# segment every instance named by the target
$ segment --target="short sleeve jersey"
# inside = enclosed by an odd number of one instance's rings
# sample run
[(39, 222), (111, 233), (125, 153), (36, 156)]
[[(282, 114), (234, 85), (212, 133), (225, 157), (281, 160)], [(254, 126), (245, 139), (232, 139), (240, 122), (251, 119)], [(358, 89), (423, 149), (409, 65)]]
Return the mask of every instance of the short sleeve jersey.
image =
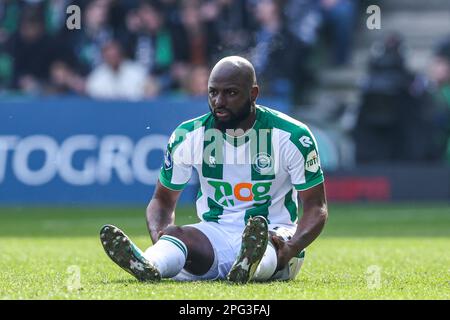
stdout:
[(173, 190), (182, 190), (191, 178), (193, 168), (198, 172), (200, 187), (196, 202), (197, 214), (201, 220), (215, 222), (225, 225), (244, 225), (249, 217), (257, 215), (265, 216), (271, 224), (294, 225), (297, 221), (298, 202), (297, 193), (323, 183), (324, 177), (322, 172), (316, 140), (306, 125), (282, 113), (266, 107), (257, 105), (256, 110), (256, 119), (252, 128), (240, 135), (223, 133), (215, 128), (215, 119), (211, 113), (182, 123), (173, 133), (169, 140), (159, 178), (162, 185)]

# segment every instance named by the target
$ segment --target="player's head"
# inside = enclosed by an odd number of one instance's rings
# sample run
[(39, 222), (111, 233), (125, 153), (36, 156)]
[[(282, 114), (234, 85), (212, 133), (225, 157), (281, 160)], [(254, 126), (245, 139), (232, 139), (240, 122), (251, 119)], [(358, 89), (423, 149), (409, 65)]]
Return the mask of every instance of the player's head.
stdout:
[(119, 68), (122, 63), (124, 58), (123, 55), (123, 50), (119, 42), (112, 40), (105, 43), (102, 48), (102, 55), (105, 62), (108, 65), (113, 69), (116, 70)]
[(256, 80), (255, 70), (251, 63), (247, 60), (238, 56), (230, 56), (220, 60), (213, 68), (209, 77), (208, 84), (208, 99), (210, 110), (217, 121), (225, 128), (234, 128), (248, 117), (254, 111), (256, 101), (259, 91)]

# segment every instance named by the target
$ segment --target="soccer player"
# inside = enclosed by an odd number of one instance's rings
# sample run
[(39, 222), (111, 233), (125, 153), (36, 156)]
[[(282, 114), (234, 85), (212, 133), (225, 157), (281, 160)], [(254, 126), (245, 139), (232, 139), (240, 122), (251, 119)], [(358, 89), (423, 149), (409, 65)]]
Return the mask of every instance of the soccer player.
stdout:
[[(184, 122), (175, 130), (169, 141), (155, 192), (147, 208), (147, 226), (154, 245), (143, 252), (116, 226), (106, 225), (100, 230), (100, 237), (106, 253), (118, 265), (141, 281), (155, 281), (165, 277), (180, 280), (203, 280), (226, 279), (235, 283), (246, 283), (251, 281), (287, 280), (296, 278), (304, 259), (305, 248), (320, 235), (328, 216), (323, 174), (321, 169), (316, 141), (306, 125), (270, 108), (255, 104), (259, 91), (253, 66), (246, 59), (236, 56), (230, 56), (219, 61), (212, 70), (208, 82), (208, 99), (210, 112), (198, 118)], [(181, 226), (174, 225), (176, 204), (181, 192), (191, 177), (193, 167), (199, 173), (200, 185), (196, 206), (200, 223)], [(303, 213), (298, 221), (298, 205), (301, 201)]]

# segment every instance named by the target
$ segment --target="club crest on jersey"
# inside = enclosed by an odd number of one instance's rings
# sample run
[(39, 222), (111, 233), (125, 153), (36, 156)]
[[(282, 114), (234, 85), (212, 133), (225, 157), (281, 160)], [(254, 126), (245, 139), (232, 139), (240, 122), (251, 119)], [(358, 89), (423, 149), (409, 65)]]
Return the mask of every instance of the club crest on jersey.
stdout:
[(171, 154), (169, 151), (170, 150), (166, 150), (164, 157), (164, 166), (165, 170), (170, 170), (172, 168), (173, 164), (173, 162)]
[(254, 170), (261, 174), (269, 174), (272, 170), (273, 164), (273, 160), (271, 156), (269, 154), (265, 153), (259, 153), (254, 157), (253, 166)]

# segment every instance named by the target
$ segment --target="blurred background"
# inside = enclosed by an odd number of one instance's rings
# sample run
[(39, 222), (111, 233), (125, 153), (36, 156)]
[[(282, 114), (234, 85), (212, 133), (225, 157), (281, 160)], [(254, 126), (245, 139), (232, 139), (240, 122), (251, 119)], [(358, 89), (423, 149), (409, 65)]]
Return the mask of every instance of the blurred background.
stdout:
[[(450, 0), (132, 0), (0, 0), (0, 299), (237, 299), (414, 299), (449, 299), (450, 233)], [(143, 249), (150, 245), (144, 211), (153, 193), (170, 134), (181, 122), (207, 113), (207, 82), (211, 66), (226, 55), (243, 55), (254, 64), (262, 93), (257, 102), (284, 112), (308, 125), (318, 141), (329, 204), (329, 219), (322, 235), (307, 250), (307, 258), (297, 281), (254, 289), (216, 285), (190, 290), (170, 282), (156, 286), (140, 285), (110, 262), (98, 240), (98, 231), (106, 222), (119, 226)], [(176, 224), (181, 225), (198, 222), (194, 206), (199, 182), (194, 175), (177, 205)]]
[[(446, 0), (359, 1), (355, 0), (163, 0), (156, 1), (124, 0), (72, 1), (68, 0), (1, 0), (0, 5), (0, 204), (136, 204), (144, 206), (152, 194), (167, 141), (173, 129), (181, 122), (208, 112), (206, 95), (209, 70), (221, 58), (228, 55), (242, 55), (254, 63), (262, 95), (258, 102), (286, 113), (308, 125), (317, 138), (330, 201), (450, 201), (450, 3)], [(67, 19), (75, 19), (65, 11), (71, 4), (80, 7), (80, 29), (71, 30), (66, 26)], [(380, 7), (380, 29), (369, 29), (367, 21), (373, 15), (366, 10), (371, 4)], [(194, 177), (181, 200), (191, 204), (197, 192), (196, 181)]]

